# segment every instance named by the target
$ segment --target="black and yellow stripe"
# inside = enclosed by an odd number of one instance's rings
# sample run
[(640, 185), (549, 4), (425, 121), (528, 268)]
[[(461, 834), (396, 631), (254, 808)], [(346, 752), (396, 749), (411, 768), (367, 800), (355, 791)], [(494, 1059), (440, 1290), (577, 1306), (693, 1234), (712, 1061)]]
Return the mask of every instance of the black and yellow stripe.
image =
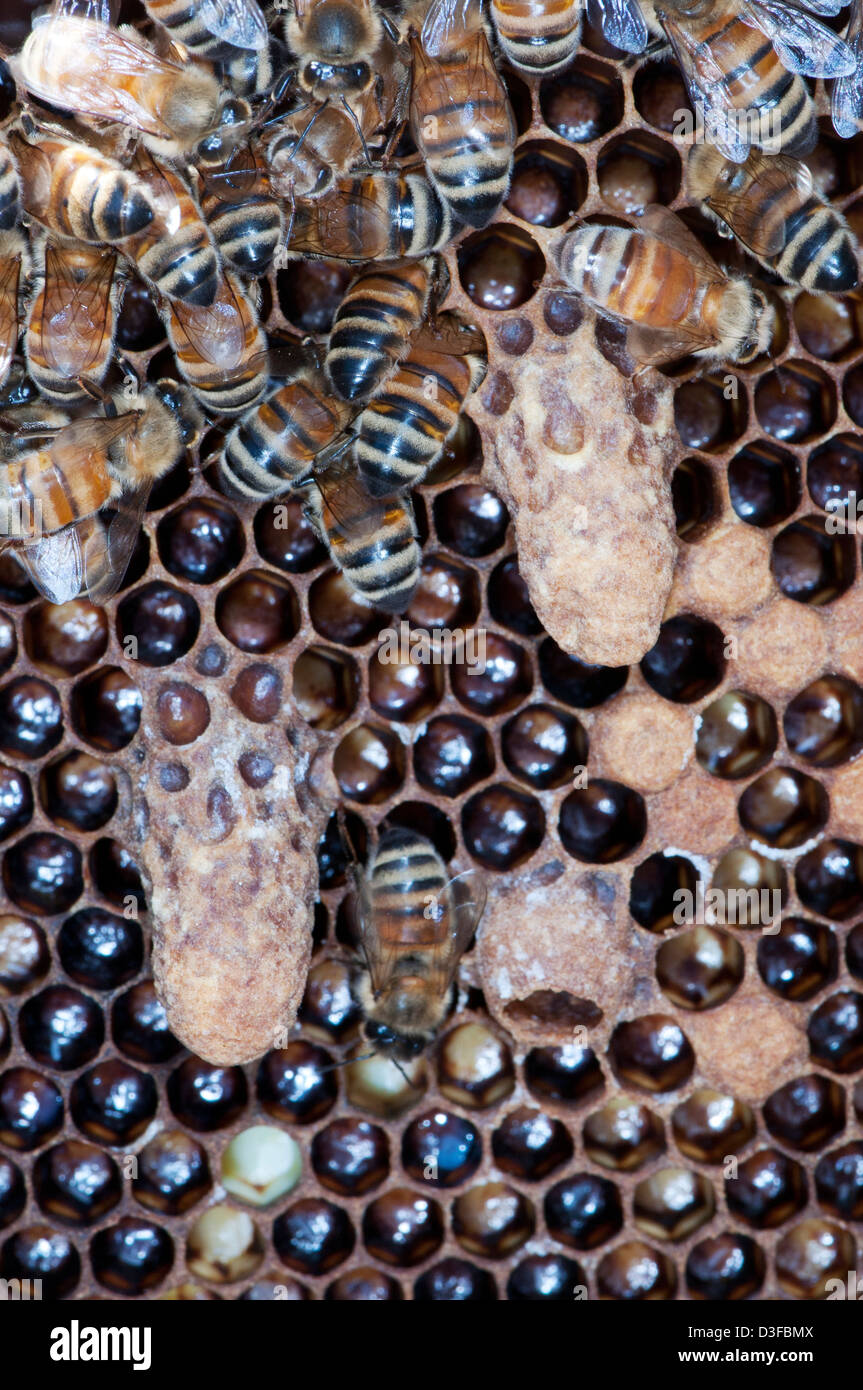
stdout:
[(344, 422), (344, 414), (335, 403), (330, 404), (312, 382), (299, 379), (281, 387), (241, 420), (228, 435), (219, 464), (220, 479), (233, 494), (260, 500), (281, 493), (292, 483), (301, 479), (309, 472), (317, 455), (338, 437)]
[(411, 337), (421, 325), (429, 295), (432, 263), (426, 259), (421, 261), (400, 261), (374, 266), (360, 273), (349, 287), (336, 313), (328, 345), (326, 369), (335, 391), (343, 400), (353, 402), (367, 398), (379, 389), (409, 350)]

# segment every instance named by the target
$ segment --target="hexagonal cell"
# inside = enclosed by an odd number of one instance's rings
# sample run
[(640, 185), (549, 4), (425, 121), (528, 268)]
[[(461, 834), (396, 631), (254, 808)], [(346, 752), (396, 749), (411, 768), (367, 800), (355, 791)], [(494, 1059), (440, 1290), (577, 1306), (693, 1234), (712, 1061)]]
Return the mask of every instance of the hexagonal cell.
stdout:
[(404, 779), (406, 758), (404, 745), (394, 730), (368, 724), (360, 724), (344, 736), (333, 753), (333, 771), (343, 796), (347, 799), (366, 804), (376, 804), (386, 799), (398, 790)]
[(667, 1167), (656, 1171), (637, 1185), (633, 1194), (633, 1213), (636, 1226), (646, 1234), (660, 1239), (676, 1241), (682, 1240), (711, 1218), (715, 1209), (715, 1199), (712, 1185), (706, 1177), (683, 1168)]
[(858, 352), (863, 332), (863, 312), (858, 304), (850, 298), (824, 295), (816, 295), (804, 292), (794, 302), (792, 313), (799, 340), (804, 350), (816, 358), (828, 361), (841, 361)]
[(355, 708), (359, 691), (359, 676), (354, 662), (342, 652), (317, 646), (310, 646), (297, 657), (293, 669), (293, 692), (300, 714), (312, 728), (327, 730), (337, 728), (348, 718)]
[(291, 269), (278, 271), (276, 278), (276, 287), (279, 304), (286, 319), (301, 333), (316, 334), (327, 334), (345, 291), (354, 274), (353, 268), (340, 262), (313, 260), (298, 260), (291, 263)]
[(663, 698), (680, 703), (690, 703), (703, 697), (719, 684), (723, 676), (726, 664), (724, 636), (716, 625), (695, 615), (679, 614), (663, 623), (656, 643), (640, 662), (640, 669), (646, 681)]
[(675, 389), (674, 414), (676, 428), (685, 447), (711, 453), (721, 452), (744, 433), (748, 419), (748, 403), (745, 387), (738, 377), (703, 376), (683, 383)]
[(414, 768), (418, 782), (428, 790), (449, 797), (458, 796), (489, 776), (494, 771), (494, 753), (491, 739), (486, 729), (480, 724), (464, 716), (445, 714), (429, 720), (424, 731), (416, 740), (413, 747)]
[(847, 141), (840, 139), (826, 123), (822, 122), (819, 126), (818, 141), (813, 151), (803, 156), (803, 160), (811, 171), (815, 185), (824, 198), (833, 199), (854, 191), (863, 183), (863, 142), (858, 135)]
[(545, 816), (539, 801), (520, 788), (506, 784), (498, 784), (487, 788), (471, 797), (462, 810), (462, 830), (466, 848), (471, 855), (486, 867), (500, 871), (510, 871), (526, 861), (541, 846), (545, 832)]
[(587, 195), (588, 175), (584, 162), (576, 152), (557, 142), (545, 140), (530, 140), (516, 148), (512, 179), (505, 206), (514, 216), (533, 225), (556, 227), (566, 222), (575, 214)]
[(847, 761), (863, 747), (863, 688), (849, 678), (838, 675), (825, 675), (812, 682), (792, 699), (786, 708), (783, 722), (786, 740), (791, 751), (804, 760), (818, 767), (832, 767)]
[(744, 956), (741, 944), (728, 933), (716, 927), (701, 925), (686, 929), (663, 942), (656, 953), (655, 968), (657, 981), (664, 994), (678, 1007), (701, 1010), (717, 1006), (729, 999), (741, 983), (744, 973)]
[(795, 511), (801, 500), (802, 490), (799, 464), (793, 455), (765, 441), (759, 440), (747, 445), (733, 457), (728, 466), (728, 481), (730, 500), (735, 512), (744, 521), (757, 527), (770, 527), (784, 520)]
[(679, 67), (670, 60), (645, 62), (639, 67), (633, 80), (633, 97), (637, 111), (648, 124), (672, 135), (680, 126), (680, 111), (691, 110), (689, 95)]
[(771, 570), (783, 594), (796, 602), (818, 606), (832, 602), (853, 584), (856, 570), (856, 549), (854, 536), (841, 533), (828, 527), (829, 518), (812, 513), (796, 520), (773, 537), (771, 552)]
[(416, 627), (434, 630), (435, 628), (462, 629), (473, 624), (478, 617), (481, 603), (478, 578), (475, 571), (441, 554), (426, 554), (422, 561), (420, 583), (405, 616)]
[(701, 538), (707, 526), (719, 509), (712, 470), (708, 464), (699, 459), (684, 459), (675, 469), (672, 479), (672, 496), (677, 534), (681, 539), (691, 542)]
[(545, 259), (536, 242), (521, 228), (511, 223), (496, 223), (493, 228), (474, 233), (458, 245), (457, 260), (460, 281), (469, 298), (481, 308), (496, 311), (510, 310), (527, 302), (533, 295), (545, 272)]
[(560, 73), (544, 79), (540, 85), (539, 102), (543, 120), (550, 130), (562, 138), (574, 143), (588, 143), (609, 132), (622, 121), (624, 108), (623, 87), (617, 72), (607, 64), (582, 56)]
[(509, 522), (509, 516), (505, 505), (495, 494), (480, 484), (463, 483), (434, 498), (433, 511), (435, 526), (439, 539), (450, 548), (467, 558), (477, 558), (493, 552), (504, 543)]
[(252, 569), (233, 580), (218, 593), (215, 608), (216, 623), (223, 635), (242, 652), (265, 654), (276, 650), (291, 640), (298, 630), (300, 618), (298, 602), (291, 586), (282, 575), (259, 569)]
[(687, 901), (678, 895), (685, 892), (694, 898), (699, 879), (696, 867), (690, 860), (678, 854), (655, 852), (635, 867), (630, 880), (629, 911), (636, 922), (646, 930), (660, 934), (681, 922), (679, 906)]
[(72, 720), (78, 733), (90, 744), (106, 751), (113, 752), (125, 747), (134, 737), (140, 724), (143, 702), (141, 691), (124, 670), (115, 666), (101, 668), (75, 685), (71, 697)]
[(730, 779), (746, 777), (768, 763), (777, 746), (778, 734), (777, 721), (772, 707), (760, 697), (744, 691), (728, 691), (702, 710), (696, 736), (696, 756), (700, 764), (714, 776)]
[[(40, 603), (29, 609), (25, 616), (23, 634), (25, 647), (32, 660), (49, 674), (60, 677), (78, 674), (102, 658), (106, 649), (109, 635), (108, 620), (104, 610), (85, 599), (81, 598), (60, 605)], [(0, 627), (3, 651), (8, 654), (11, 648), (14, 660), (15, 631), (10, 619), (5, 619)]]
[(575, 858), (588, 863), (610, 863), (626, 857), (642, 842), (648, 828), (644, 800), (638, 792), (612, 780), (592, 777), (588, 786), (570, 792), (560, 806), (558, 829), (563, 847)]
[(800, 443), (814, 439), (830, 430), (835, 422), (837, 410), (836, 389), (834, 383), (826, 374), (811, 363), (801, 359), (792, 359), (761, 376), (755, 387), (754, 397), (755, 413), (761, 428), (774, 438), (783, 442)]
[(670, 205), (679, 191), (681, 182), (681, 161), (676, 149), (669, 142), (641, 129), (613, 137), (604, 145), (597, 158), (597, 176), (601, 196), (608, 209), (617, 216), (638, 216), (647, 206), (659, 202)]
[(807, 484), (810, 496), (817, 506), (826, 511), (840, 515), (845, 527), (850, 530), (857, 524), (863, 498), (863, 445), (855, 435), (845, 433), (837, 435), (811, 452), (807, 465)]
[(779, 996), (797, 1001), (810, 998), (834, 978), (838, 968), (838, 948), (835, 933), (827, 926), (792, 915), (782, 922), (778, 933), (763, 936), (757, 945), (757, 963), (760, 976), (769, 989)]

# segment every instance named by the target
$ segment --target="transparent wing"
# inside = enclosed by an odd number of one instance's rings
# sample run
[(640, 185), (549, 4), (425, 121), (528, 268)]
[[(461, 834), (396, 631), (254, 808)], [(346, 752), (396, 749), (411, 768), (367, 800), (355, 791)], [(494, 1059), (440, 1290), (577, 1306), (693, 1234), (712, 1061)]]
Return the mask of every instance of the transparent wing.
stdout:
[(106, 252), (83, 280), (78, 282), (70, 272), (62, 251), (49, 242), (46, 248), (46, 270), (44, 304), (41, 326), (41, 344), (45, 358), (60, 374), (69, 378), (83, 376), (100, 357), (106, 338), (110, 333), (110, 295), (116, 264), (116, 254)]
[[(811, 190), (811, 176), (805, 165), (786, 156), (769, 157), (756, 150), (752, 150), (747, 161), (747, 171), (752, 171), (753, 177), (742, 194), (726, 193), (723, 188), (714, 189), (706, 201), (709, 207), (733, 227), (738, 240), (757, 256), (772, 257), (780, 254), (786, 243), (786, 221), (771, 217), (758, 216), (759, 208), (772, 207), (790, 185), (797, 189), (803, 201)], [(745, 236), (738, 229), (741, 211), (745, 213), (749, 208), (754, 215), (748, 216), (749, 228)]]
[(242, 363), (246, 340), (246, 321), (236, 296), (226, 280), (227, 292), (220, 293), (213, 305), (205, 307), (191, 305), (183, 301), (172, 301), (170, 312), (175, 336), (186, 340), (189, 345), (203, 360), (223, 372), (234, 370)]
[(58, 605), (76, 598), (80, 592), (84, 575), (84, 560), (76, 527), (72, 526), (59, 532), (48, 534), (35, 541), (16, 547), (16, 554), (34, 586), (49, 601)]
[(107, 520), (101, 515), (91, 519), (94, 523), (84, 549), (85, 570), (84, 579), (88, 594), (95, 603), (103, 602), (113, 595), (121, 585), (137, 542), (152, 483), (148, 480), (136, 488), (125, 490), (115, 504), (116, 512)]
[(256, 0), (199, 0), (198, 16), (211, 34), (218, 39), (240, 49), (253, 50), (263, 49), (267, 46), (269, 38), (266, 20)]
[(137, 412), (131, 412), (109, 419), (103, 418), (87, 417), (76, 420), (62, 427), (57, 433), (51, 448), (52, 461), (62, 470), (75, 470), (86, 466), (91, 454), (103, 455), (111, 444), (136, 428), (139, 417)]
[(442, 313), (426, 321), (412, 339), (412, 348), (420, 348), (453, 356), (465, 356), (472, 353), (486, 354), (486, 344), (484, 336), (479, 330), (460, 323), (455, 316), (448, 313)]
[(707, 136), (726, 157), (737, 163), (745, 161), (749, 148), (749, 141), (741, 131), (738, 115), (729, 97), (724, 74), (707, 49), (699, 47), (686, 29), (665, 13), (662, 24), (680, 65), (694, 105), (702, 107)]
[(726, 278), (709, 254), (682, 220), (673, 212), (663, 205), (651, 204), (645, 210), (638, 229), (655, 237), (669, 247), (683, 255), (713, 281), (723, 282)]
[(615, 47), (630, 53), (641, 53), (648, 43), (648, 29), (637, 0), (588, 0), (587, 8), (592, 22), (600, 28), (606, 40)]
[(831, 17), (838, 15), (843, 7), (843, 0), (796, 0), (800, 7), (820, 16)]
[(452, 982), (462, 955), (471, 941), (485, 906), (486, 888), (477, 870), (469, 869), (450, 880), (434, 901), (426, 908), (429, 916), (440, 923), (441, 931), (431, 953), (431, 977), (438, 994), (444, 994)]
[(863, 119), (863, 6), (859, 2), (853, 5), (845, 40), (855, 58), (855, 68), (853, 72), (838, 79), (834, 84), (831, 96), (831, 111), (834, 128), (841, 137), (847, 139), (852, 138), (857, 132)]
[(748, 24), (759, 29), (770, 39), (777, 54), (787, 71), (815, 77), (834, 78), (850, 74), (856, 69), (856, 59), (847, 44), (838, 36), (801, 10), (780, 0), (743, 0), (739, 16)]
[(18, 295), (21, 265), (20, 257), (13, 257), (0, 262), (0, 384), (4, 381), (14, 355), (18, 336)]
[[(349, 536), (365, 536), (379, 528), (394, 499), (380, 501), (370, 496), (359, 477), (355, 467), (351, 447), (353, 440), (351, 436), (347, 435), (326, 449), (323, 467), (318, 460), (311, 481), (316, 485), (326, 509), (339, 530)], [(323, 524), (328, 525), (325, 515)]]
[(480, 6), (477, 0), (432, 0), (424, 20), (421, 32), (421, 42), (426, 53), (433, 57), (439, 57), (456, 47), (461, 40), (476, 27), (480, 16)]
[(120, 9), (120, 0), (54, 0), (50, 13), (38, 17), (34, 22), (42, 22), (52, 16), (71, 16), (89, 19), (108, 25), (116, 24)]
[(713, 343), (713, 337), (691, 333), (679, 325), (666, 329), (636, 325), (629, 325), (626, 335), (626, 347), (631, 357), (642, 366), (672, 362), (681, 357), (702, 351)]

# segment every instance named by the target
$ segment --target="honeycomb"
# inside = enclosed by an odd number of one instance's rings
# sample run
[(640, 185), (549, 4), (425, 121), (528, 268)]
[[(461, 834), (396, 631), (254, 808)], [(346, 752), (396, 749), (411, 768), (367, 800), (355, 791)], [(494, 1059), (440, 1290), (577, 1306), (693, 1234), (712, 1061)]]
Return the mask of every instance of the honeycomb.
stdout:
[[(672, 486), (681, 557), (659, 640), (637, 668), (588, 667), (555, 646), (530, 607), (506, 507), (482, 479), (510, 405), (519, 357), (576, 331), (585, 312), (548, 269), (548, 242), (572, 214), (630, 216), (651, 200), (685, 210), (679, 150), (669, 137), (686, 92), (672, 63), (621, 60), (589, 27), (575, 62), (559, 76), (534, 83), (506, 74), (520, 128), (511, 195), (497, 220), (449, 252), (453, 303), (482, 327), (489, 347), (489, 376), (416, 505), (424, 544), (423, 581), (407, 615), (415, 629), (478, 627), (487, 630), (487, 673), (376, 661), (379, 632), (390, 621), (353, 597), (295, 504), (286, 530), (276, 527), (273, 504), (249, 510), (220, 496), (207, 469), (221, 439), (216, 427), (152, 495), (143, 537), (120, 595), (102, 610), (82, 598), (57, 609), (37, 599), (8, 552), (0, 558), (0, 828), (4, 903), (0, 926), (0, 1278), (41, 1277), (45, 1298), (573, 1299), (813, 1298), (861, 1264), (857, 1238), (863, 1207), (863, 654), (856, 537), (826, 531), (826, 502), (863, 492), (863, 364), (859, 302), (770, 288), (783, 324), (773, 359), (736, 370), (736, 397), (721, 372), (671, 374), (680, 451)], [(410, 1086), (371, 1058), (348, 1064), (358, 1022), (346, 980), (357, 935), (336, 818), (320, 843), (314, 957), (298, 1026), (285, 1046), (244, 1067), (215, 1067), (185, 1052), (169, 1032), (149, 976), (146, 901), (123, 822), (120, 760), (131, 766), (143, 707), (185, 680), (172, 749), (197, 736), (195, 692), (228, 687), (239, 722), (304, 725), (319, 741), (357, 837), (385, 821), (427, 834), (447, 861), (485, 870), (491, 891), (575, 871), (592, 879), (622, 918), (633, 964), (600, 1048), (575, 1027), (561, 1042), (559, 1000), (534, 1001), (532, 1045), (490, 1013), (474, 949), (464, 958), (457, 1006)], [(261, 290), (268, 327), (325, 334), (349, 273), (321, 262), (279, 270)], [(710, 884), (780, 893), (782, 929), (673, 923), (673, 893)], [(863, 140), (842, 144), (825, 130), (811, 161), (823, 188), (862, 230)], [(150, 380), (171, 373), (171, 356), (142, 286), (129, 286), (119, 344)], [(745, 264), (692, 210), (685, 217), (726, 265)]]

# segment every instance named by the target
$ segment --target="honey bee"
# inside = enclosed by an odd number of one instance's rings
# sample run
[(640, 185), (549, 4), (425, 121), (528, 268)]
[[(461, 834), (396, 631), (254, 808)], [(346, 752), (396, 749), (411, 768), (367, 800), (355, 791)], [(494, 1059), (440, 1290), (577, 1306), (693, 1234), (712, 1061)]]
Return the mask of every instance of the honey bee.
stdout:
[(841, 76), (833, 85), (831, 96), (831, 112), (834, 128), (842, 138), (851, 139), (863, 126), (863, 8), (859, 0), (852, 0), (849, 22), (844, 38), (854, 58), (855, 66), (852, 71)]
[(124, 244), (123, 251), (135, 264), (140, 274), (169, 299), (200, 307), (214, 305), (220, 283), (220, 267), (218, 255), (207, 227), (195, 202), (178, 174), (166, 166), (157, 164), (149, 154), (140, 150), (136, 157), (136, 172), (156, 210), (156, 215), (146, 228)]
[[(732, 160), (742, 163), (752, 143), (773, 153), (800, 154), (812, 150), (817, 138), (814, 104), (800, 75), (833, 79), (854, 70), (854, 55), (841, 39), (797, 7), (776, 0), (656, 0), (644, 0), (650, 24), (664, 31), (677, 57), (694, 103), (703, 111), (707, 138)], [(809, 10), (828, 15), (838, 13), (838, 0), (807, 0)]]
[(357, 971), (352, 981), (353, 993), (365, 1016), (364, 1034), (382, 1052), (399, 1062), (407, 1062), (421, 1054), (431, 1044), (447, 1013), (450, 993), (459, 962), (477, 927), (485, 902), (485, 890), (474, 870), (452, 878), (432, 844), (421, 835), (404, 828), (387, 828), (381, 833), (368, 869), (354, 868), (358, 905), (360, 942), (365, 968)]
[[(15, 432), (15, 422), (3, 421), (7, 431), (0, 439), (0, 454), (6, 467), (0, 470), (0, 533), (14, 543), (18, 557), (38, 590), (51, 602), (62, 603), (76, 597), (83, 588), (97, 602), (103, 601), (119, 588), (137, 539), (141, 518), (153, 483), (176, 463), (183, 450), (181, 427), (161, 397), (150, 391), (130, 398), (130, 410), (104, 417), (88, 417), (46, 428), (43, 415), (34, 432)], [(109, 507), (113, 515), (102, 514)]]
[(410, 604), (419, 583), (421, 554), (413, 511), (409, 498), (398, 496), (382, 501), (371, 497), (358, 478), (348, 441), (343, 441), (317, 458), (310, 479), (298, 485), (306, 495), (305, 512), (327, 547), (332, 559), (355, 592), (369, 604), (389, 612), (402, 612)]
[(237, 415), (244, 413), (264, 395), (268, 382), (267, 343), (259, 325), (255, 310), (234, 276), (225, 272), (213, 304), (204, 308), (178, 300), (165, 308), (164, 319), (179, 370), (198, 403), (207, 411), (214, 414)]
[(76, 403), (88, 398), (80, 379), (84, 378), (101, 383), (110, 363), (113, 349), (119, 285), (115, 277), (117, 254), (79, 242), (56, 243), (45, 236), (38, 250), (43, 282), (31, 299), (27, 322), (25, 346), (30, 375), (43, 394), (57, 403)]
[(297, 75), (301, 89), (318, 102), (333, 97), (351, 100), (383, 82), (383, 75), (395, 65), (394, 29), (373, 0), (293, 0), (284, 20), (285, 39), (297, 62)]
[(717, 222), (724, 222), (757, 259), (787, 282), (811, 291), (842, 293), (858, 287), (860, 277), (856, 242), (842, 214), (817, 194), (808, 167), (787, 157), (767, 157), (753, 150), (742, 165), (726, 159), (721, 152), (705, 144), (690, 148), (687, 167), (688, 196), (701, 203)]
[(287, 236), (287, 254), (353, 261), (380, 260), (422, 257), (442, 248), (450, 241), (453, 217), (438, 197), (431, 183), (419, 175), (401, 175), (376, 172), (360, 178), (338, 180), (330, 191), (320, 197), (299, 203), (294, 212)]
[(768, 350), (775, 323), (775, 311), (763, 294), (742, 277), (729, 277), (719, 268), (680, 219), (663, 206), (649, 206), (635, 229), (597, 223), (581, 226), (567, 233), (551, 251), (565, 281), (603, 312), (628, 325), (627, 346), (632, 357), (641, 364), (669, 361), (687, 354), (745, 363)]
[(17, 229), (0, 231), (0, 385), (5, 383), (11, 367), (19, 336), (20, 294), (22, 281), (30, 272), (30, 258), (27, 240)]
[(411, 19), (407, 26), (413, 62), (413, 78), (410, 102), (410, 123), (412, 135), (438, 193), (459, 220), (477, 228), (486, 226), (502, 203), (509, 187), (516, 133), (515, 122), (506, 91), (493, 59), (479, 0), (431, 0), (419, 36)]
[(350, 107), (330, 102), (320, 102), (298, 107), (281, 118), (268, 144), (267, 161), (272, 189), (280, 196), (291, 199), (317, 197), (328, 190), (360, 162), (368, 159), (368, 150), (380, 134), (376, 105), (367, 93), (361, 93)]
[(90, 147), (53, 132), (32, 130), (28, 141), (17, 132), (10, 133), (8, 139), (19, 173), (22, 200), (25, 211), (54, 235), (92, 243), (120, 243), (143, 231), (154, 220), (155, 210), (147, 190), (136, 175)]
[(281, 204), (271, 196), (266, 166), (248, 142), (233, 148), (226, 160), (214, 166), (199, 162), (198, 171), (206, 188), (201, 198), (201, 211), (221, 257), (242, 274), (257, 278), (266, 274), (284, 238), (284, 219)]
[(582, 0), (491, 0), (490, 13), (502, 52), (513, 66), (530, 74), (545, 76), (558, 70), (574, 57), (580, 43), (582, 24)]
[(34, 96), (70, 112), (85, 122), (118, 123), (132, 127), (154, 153), (171, 159), (189, 152), (208, 132), (219, 124), (222, 93), (218, 79), (208, 68), (164, 58), (101, 20), (75, 12), (77, 0), (56, 0), (48, 17), (34, 26), (19, 53), (9, 60), (15, 79)]
[(403, 260), (374, 265), (360, 272), (349, 287), (335, 315), (326, 356), (326, 370), (337, 395), (344, 401), (354, 402), (368, 397), (379, 388), (409, 350), (411, 339), (423, 320), (430, 292), (433, 271), (430, 257), (422, 260)]
[(20, 186), (16, 164), (8, 145), (0, 140), (0, 231), (9, 231), (19, 223), (21, 212)]
[(208, 58), (218, 58), (227, 49), (254, 52), (266, 49), (269, 41), (267, 22), (256, 0), (198, 0), (195, 4), (188, 0), (143, 0), (149, 17), (165, 28), (173, 39), (178, 41), (193, 53)]
[(418, 485), (432, 468), (457, 427), (464, 403), (482, 382), (486, 368), (481, 335), (454, 328), (444, 333), (441, 319), (436, 320), (433, 333), (426, 328), (384, 387), (377, 392), (358, 420), (355, 452), (359, 476), (372, 496), (381, 496)]

